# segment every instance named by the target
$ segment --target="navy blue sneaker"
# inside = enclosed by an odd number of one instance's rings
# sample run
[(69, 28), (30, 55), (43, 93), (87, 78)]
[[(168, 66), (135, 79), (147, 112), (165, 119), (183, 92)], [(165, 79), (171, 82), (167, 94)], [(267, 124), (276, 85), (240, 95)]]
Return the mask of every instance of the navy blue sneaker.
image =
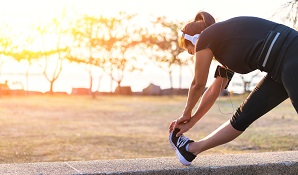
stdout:
[(195, 141), (191, 140), (183, 135), (176, 137), (176, 135), (179, 131), (180, 130), (176, 128), (175, 130), (170, 133), (169, 140), (172, 146), (175, 150), (178, 158), (180, 162), (184, 165), (188, 166), (192, 164), (191, 163), (196, 157), (196, 155), (192, 154), (193, 153), (187, 151), (186, 148), (186, 146), (190, 143)]

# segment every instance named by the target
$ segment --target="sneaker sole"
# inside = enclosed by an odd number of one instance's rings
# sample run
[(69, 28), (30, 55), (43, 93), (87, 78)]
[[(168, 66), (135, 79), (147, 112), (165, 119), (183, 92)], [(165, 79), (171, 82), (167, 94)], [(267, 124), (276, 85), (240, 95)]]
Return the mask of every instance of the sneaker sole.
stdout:
[(180, 153), (178, 149), (175, 145), (171, 140), (171, 139), (173, 132), (171, 132), (169, 138), (170, 143), (171, 145), (175, 150), (177, 156), (179, 160), (183, 165), (187, 166), (191, 165), (191, 162), (187, 161)]

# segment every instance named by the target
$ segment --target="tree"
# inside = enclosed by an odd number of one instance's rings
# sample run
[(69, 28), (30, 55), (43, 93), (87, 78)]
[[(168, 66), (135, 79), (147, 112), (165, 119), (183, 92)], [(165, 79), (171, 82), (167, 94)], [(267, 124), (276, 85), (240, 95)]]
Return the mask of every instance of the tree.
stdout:
[[(71, 47), (71, 56), (67, 59), (74, 62), (81, 63), (86, 66), (86, 71), (88, 72), (90, 81), (89, 88), (90, 94), (94, 94), (92, 90), (93, 86), (95, 68), (103, 69), (106, 62), (103, 58), (101, 45), (98, 44), (101, 37), (102, 39), (102, 34), (99, 32), (102, 27), (102, 20), (108, 20), (102, 17), (97, 17), (86, 15), (76, 21), (76, 24), (72, 30), (72, 34), (74, 38), (74, 43)], [(100, 73), (99, 80), (99, 84), (102, 77), (104, 73)]]
[[(26, 50), (24, 47), (23, 49), (18, 51), (16, 50), (10, 53), (9, 55), (14, 58), (17, 62), (21, 63), (22, 62), (26, 65), (25, 70), (26, 87), (26, 91), (28, 94), (29, 88), (29, 74), (30, 68), (33, 64), (37, 62), (37, 61), (42, 55), (42, 53), (37, 51), (35, 52), (31, 50)], [(40, 74), (42, 73), (37, 73), (37, 75)], [(25, 64), (26, 63), (28, 64)]]
[(40, 50), (39, 55), (43, 62), (42, 67), (43, 65), (43, 74), (47, 80), (50, 84), (49, 93), (53, 95), (53, 89), (55, 81), (57, 80), (62, 70), (63, 61), (67, 56), (69, 52), (69, 47), (65, 38), (69, 37), (69, 32), (68, 26), (64, 26), (61, 24), (65, 24), (65, 20), (60, 20), (64, 18), (56, 19), (58, 18), (54, 18), (50, 23), (43, 24), (45, 25), (40, 25), (35, 28), (37, 30), (37, 34), (35, 42), (40, 41), (41, 47), (37, 50)]
[(29, 70), (34, 61), (41, 57), (40, 56), (40, 52), (35, 51), (31, 50), (33, 48), (29, 48), (32, 46), (34, 38), (30, 35), (26, 34), (22, 31), (16, 31), (12, 32), (10, 37), (6, 32), (7, 37), (5, 41), (5, 48), (2, 53), (3, 53), (5, 57), (9, 57), (25, 66), (26, 91), (28, 92), (29, 82)]
[(119, 13), (118, 17), (105, 18), (107, 19), (102, 18), (103, 27), (100, 30), (102, 37), (97, 39), (96, 44), (99, 45), (105, 49), (106, 56), (105, 57), (106, 63), (104, 69), (105, 72), (110, 76), (111, 80), (111, 92), (112, 90), (112, 85), (113, 81), (117, 83), (117, 87), (119, 88), (121, 94), (121, 83), (125, 76), (125, 72), (131, 71), (130, 72), (143, 69), (138, 65), (138, 61), (137, 56), (133, 56), (133, 50), (138, 44), (142, 43), (142, 37), (140, 34), (140, 29), (136, 28), (136, 26), (132, 24), (132, 20), (135, 15), (128, 15), (124, 13)]
[(8, 24), (3, 24), (0, 28), (1, 29), (0, 36), (0, 78), (2, 74), (2, 67), (9, 59), (9, 57), (8, 52), (12, 49), (13, 45), (13, 43), (12, 36), (10, 36), (8, 35), (8, 31), (12, 29), (11, 28)]
[(298, 30), (298, 0), (292, 0), (284, 4), (278, 9), (276, 13), (273, 14), (273, 17), (277, 17), (281, 19), (284, 23), (289, 25)]
[(173, 22), (168, 20), (164, 17), (158, 17), (153, 23), (155, 31), (154, 30), (155, 34), (148, 36), (147, 41), (152, 47), (153, 51), (152, 59), (156, 65), (167, 72), (169, 76), (170, 86), (173, 90), (173, 71), (178, 65), (179, 69), (179, 88), (181, 88), (182, 82), (182, 67), (190, 64), (194, 60), (189, 57), (183, 57), (181, 53), (185, 52), (185, 50), (179, 46), (178, 39), (179, 41), (179, 34), (182, 27), (182, 23), (177, 21)]

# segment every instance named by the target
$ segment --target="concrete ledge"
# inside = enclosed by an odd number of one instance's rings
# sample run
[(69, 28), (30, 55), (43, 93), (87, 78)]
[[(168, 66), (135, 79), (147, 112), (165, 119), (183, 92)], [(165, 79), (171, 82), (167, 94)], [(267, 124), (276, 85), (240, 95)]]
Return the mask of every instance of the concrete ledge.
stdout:
[(298, 174), (298, 151), (291, 151), (287, 152), (275, 152), (261, 153), (245, 154), (223, 155), (198, 156), (191, 166), (186, 167), (180, 164), (176, 158), (159, 158), (137, 159), (113, 160), (85, 161), (59, 162), (45, 162), (37, 163), (15, 164), (0, 164), (0, 174), (3, 175), (80, 175), (78, 174), (89, 175), (118, 174), (127, 175), (134, 174), (147, 175), (156, 174), (163, 175), (167, 174), (176, 175), (181, 174), (186, 175), (201, 174), (212, 175), (210, 174), (222, 175), (235, 174), (239, 175), (243, 174), (247, 175), (252, 174), (264, 175), (262, 174), (279, 175), (284, 174), (291, 175)]

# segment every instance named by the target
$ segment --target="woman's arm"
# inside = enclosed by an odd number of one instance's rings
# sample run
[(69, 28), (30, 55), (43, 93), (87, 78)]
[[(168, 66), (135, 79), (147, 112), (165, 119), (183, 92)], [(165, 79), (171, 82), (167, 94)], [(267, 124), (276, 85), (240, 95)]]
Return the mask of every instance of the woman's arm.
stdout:
[[(171, 131), (178, 126), (177, 125), (188, 122), (191, 119), (192, 111), (195, 106), (202, 95), (204, 91), (208, 76), (210, 66), (213, 56), (213, 54), (211, 50), (207, 48), (198, 52), (196, 52), (195, 57), (196, 55), (195, 67), (195, 71), (194, 78), (189, 89), (186, 105), (182, 115), (180, 118), (172, 122), (169, 128), (170, 132)], [(180, 135), (184, 132), (180, 131), (181, 132), (176, 135)]]
[(175, 127), (180, 129), (180, 132), (177, 133), (177, 137), (185, 132), (186, 132), (196, 124), (196, 122), (200, 120), (212, 106), (216, 100), (222, 90), (224, 89), (228, 82), (228, 78), (217, 77), (214, 81), (212, 85), (208, 88), (201, 99), (200, 103), (196, 111), (189, 121), (185, 123), (177, 123)]
[(215, 102), (217, 98), (224, 89), (229, 81), (228, 78), (217, 77), (212, 84), (206, 91), (203, 96), (197, 109), (193, 116), (192, 115), (191, 122), (190, 120), (192, 126), (194, 126), (196, 122), (200, 120), (207, 112), (212, 106)]
[(194, 78), (189, 89), (189, 91), (185, 108), (183, 112), (183, 116), (191, 116), (192, 111), (198, 101), (202, 95), (204, 91), (208, 76), (209, 70), (213, 55), (212, 51), (209, 49), (205, 49), (196, 53), (195, 71)]

